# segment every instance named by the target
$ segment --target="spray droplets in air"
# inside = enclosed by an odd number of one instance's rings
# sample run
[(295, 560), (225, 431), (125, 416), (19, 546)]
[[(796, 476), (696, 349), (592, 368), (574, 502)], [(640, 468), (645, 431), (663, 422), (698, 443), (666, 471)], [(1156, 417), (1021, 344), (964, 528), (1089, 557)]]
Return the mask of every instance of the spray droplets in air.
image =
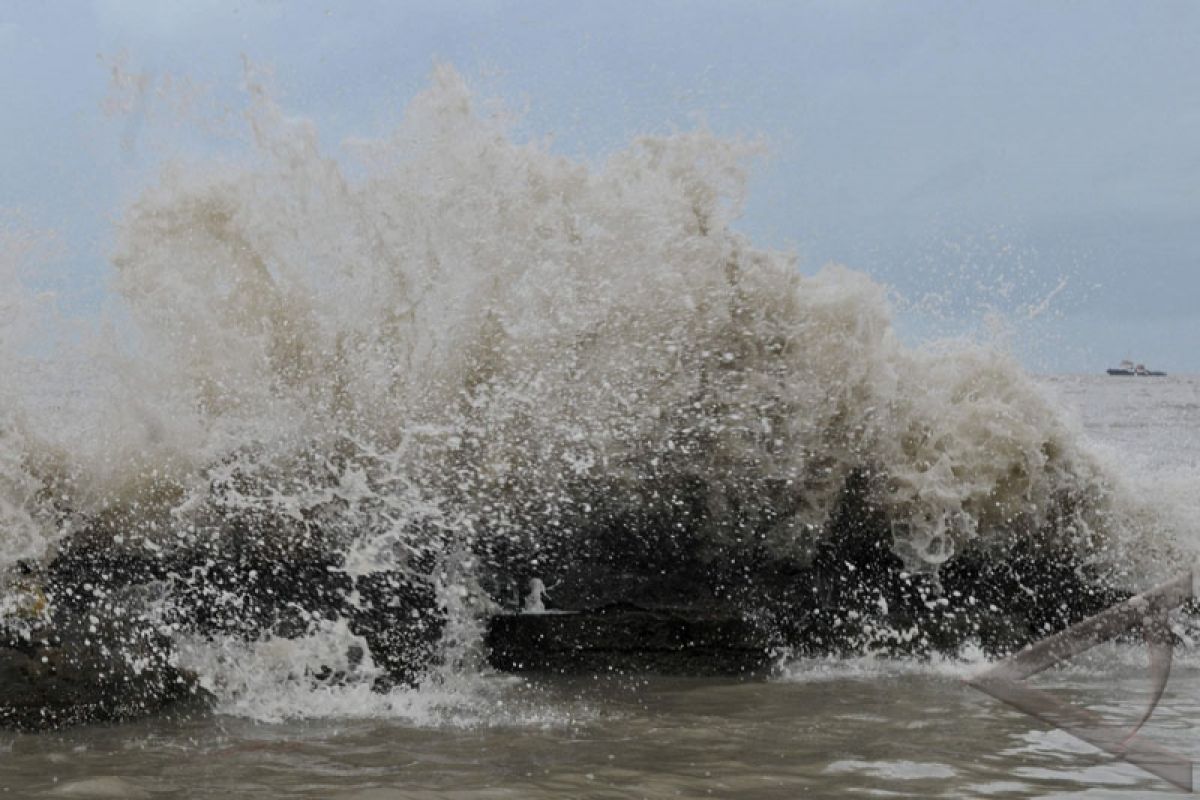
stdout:
[[(896, 552), (917, 570), (932, 571), (962, 547), (1038, 529), (1053, 515), (1073, 514), (1073, 546), (1092, 547), (1113, 533), (1101, 490), (1107, 480), (1075, 442), (1078, 438), (1010, 358), (984, 348), (910, 349), (896, 341), (883, 286), (838, 265), (806, 277), (789, 254), (760, 249), (734, 230), (754, 146), (701, 132), (639, 138), (595, 167), (513, 139), (502, 121), (482, 115), (461, 76), (440, 66), (392, 134), (376, 140), (355, 140), (345, 157), (330, 156), (311, 121), (290, 117), (251, 79), (246, 117), (251, 147), (239, 160), (168, 164), (121, 218), (111, 267), (121, 323), (84, 394), (95, 407), (68, 426), (17, 390), (0, 396), (0, 525), (28, 533), (3, 539), (0, 560), (28, 558), (78, 518), (120, 518), (121, 546), (156, 552), (199, 547), (227, 553), (233, 527), (289, 558), (299, 551), (338, 554), (331, 568), (357, 580), (377, 572), (415, 575), (435, 586), (449, 620), (442, 634), (443, 663), (468, 664), (480, 617), (492, 606), (479, 575), (504, 554), (568, 548), (600, 519), (673, 520), (712, 552), (744, 544), (803, 559), (829, 532), (829, 517), (851, 474), (867, 475), (871, 504), (892, 518)], [(313, 623), (309, 643), (343, 630), (323, 619)], [(19, 430), (6, 421), (22, 407), (29, 420)], [(261, 661), (275, 658), (270, 648), (245, 646)], [(34, 457), (39, 447), (63, 455), (61, 462)]]

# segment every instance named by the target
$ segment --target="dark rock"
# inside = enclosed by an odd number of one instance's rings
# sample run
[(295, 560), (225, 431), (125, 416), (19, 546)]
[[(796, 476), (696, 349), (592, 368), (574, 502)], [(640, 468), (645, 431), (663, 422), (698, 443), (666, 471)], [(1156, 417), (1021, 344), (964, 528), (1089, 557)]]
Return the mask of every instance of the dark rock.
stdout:
[(490, 618), (486, 634), (490, 666), (503, 671), (573, 673), (643, 672), (698, 675), (749, 674), (768, 666), (773, 646), (769, 637), (741, 617), (698, 615), (690, 610), (644, 609), (625, 605), (574, 613), (506, 614)]
[(117, 618), (70, 618), (57, 622), (51, 622), (24, 633), (12, 630), (0, 632), (0, 726), (36, 732), (84, 723), (121, 721), (207, 702), (208, 698), (193, 676), (171, 664), (169, 643), (143, 622)]
[[(807, 655), (956, 653), (968, 642), (1002, 655), (1126, 598), (1111, 577), (1088, 568), (1055, 528), (1013, 530), (1005, 542), (966, 549), (942, 565), (936, 576), (910, 573), (894, 552), (890, 520), (877, 504), (881, 478), (864, 469), (849, 476), (824, 530), (804, 547), (780, 547), (770, 539), (777, 521), (748, 508), (740, 522), (714, 536), (705, 485), (699, 480), (639, 482), (638, 497), (604, 505), (621, 487), (592, 487), (588, 512), (558, 520), (554, 528), (513, 536), (510, 531), (476, 531), (473, 555), (482, 566), (476, 578), (508, 612), (490, 618), (486, 635), (492, 665), (501, 670), (571, 672), (645, 671), (690, 674), (750, 674), (765, 668), (779, 652)], [(119, 536), (121, 517), (101, 519), (73, 535), (39, 576), (54, 615), (44, 630), (28, 638), (0, 635), (0, 725), (38, 728), (148, 714), (201, 694), (192, 679), (171, 666), (170, 643), (155, 633), (137, 610), (150, 607), (175, 629), (199, 636), (304, 637), (323, 620), (344, 619), (366, 642), (374, 662), (388, 672), (378, 688), (417, 682), (435, 659), (446, 616), (434, 591), (432, 555), (406, 570), (353, 576), (343, 569), (340, 518), (330, 509), (301, 517), (224, 510), (168, 549), (140, 535)], [(573, 614), (518, 614), (525, 588), (535, 576), (549, 584), (550, 606)], [(414, 531), (414, 541), (431, 538), (428, 531)], [(326, 679), (341, 680), (331, 667)]]
[[(801, 656), (855, 655), (865, 652), (898, 656), (953, 655), (970, 642), (992, 655), (1004, 655), (1129, 597), (1110, 576), (1088, 568), (1073, 549), (1060, 544), (1057, 530), (1019, 530), (1000, 546), (970, 548), (946, 562), (936, 575), (911, 573), (894, 553), (890, 520), (871, 500), (877, 491), (868, 472), (852, 473), (819, 543), (806, 560), (770, 552), (750, 525), (742, 542), (722, 550), (704, 549), (687, 530), (668, 524), (655, 533), (627, 519), (577, 551), (540, 550), (535, 559), (550, 587), (556, 609), (583, 612), (571, 615), (502, 615), (491, 620), (487, 634), (494, 667), (512, 670), (601, 671), (607, 662), (625, 668), (689, 674), (740, 673), (768, 662), (771, 653), (782, 649)], [(501, 595), (515, 611), (515, 587), (531, 575), (528, 568), (506, 583)], [(588, 609), (597, 599), (623, 611), (604, 613)]]
[(171, 547), (115, 546), (111, 521), (103, 521), (81, 530), (64, 543), (41, 579), (54, 607), (73, 614), (104, 616), (104, 598), (141, 586), (157, 597), (157, 614), (179, 630), (206, 636), (238, 636), (250, 641), (266, 635), (295, 638), (309, 634), (317, 621), (347, 619), (354, 634), (365, 637), (376, 663), (387, 669), (396, 683), (412, 683), (432, 660), (433, 649), (444, 620), (430, 582), (414, 572), (386, 571), (355, 577), (343, 570), (343, 555), (334, 537), (310, 530), (316, 522), (256, 513), (224, 515), (220, 522)]
[[(155, 633), (148, 614), (152, 609), (156, 625), (197, 636), (234, 636), (250, 641), (266, 636), (293, 638), (309, 635), (322, 621), (345, 619), (352, 633), (364, 637), (375, 663), (388, 671), (381, 685), (414, 684), (433, 660), (444, 617), (430, 583), (411, 573), (381, 572), (355, 578), (342, 569), (342, 554), (330, 544), (296, 530), (295, 520), (268, 520), (261, 515), (251, 520), (231, 515), (223, 524), (169, 548), (146, 545), (145, 540), (119, 535), (113, 520), (101, 519), (66, 539), (45, 569), (23, 576), (50, 608), (49, 617), (29, 618), (36, 630), (0, 632), (0, 726), (40, 731), (77, 723), (126, 719), (161, 711), (204, 696), (193, 677), (172, 666), (172, 640)], [(339, 680), (333, 669), (314, 671), (314, 682)]]
[(390, 571), (361, 576), (355, 582), (359, 597), (357, 604), (347, 610), (351, 631), (365, 639), (376, 665), (387, 671), (388, 678), (380, 684), (381, 690), (397, 684), (413, 685), (436, 656), (436, 646), (444, 625), (444, 614), (438, 605), (435, 593), (428, 583), (409, 574)]

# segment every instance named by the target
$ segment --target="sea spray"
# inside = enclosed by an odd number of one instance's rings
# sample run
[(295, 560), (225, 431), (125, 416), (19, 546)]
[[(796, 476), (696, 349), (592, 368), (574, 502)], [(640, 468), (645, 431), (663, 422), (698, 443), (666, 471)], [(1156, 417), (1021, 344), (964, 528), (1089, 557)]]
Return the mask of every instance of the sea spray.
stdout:
[(53, 501), (47, 496), (51, 488), (45, 474), (57, 455), (48, 447), (42, 446), (31, 433), (23, 402), (36, 378), (33, 362), (37, 347), (35, 340), (39, 333), (46, 333), (46, 319), (50, 298), (38, 295), (25, 287), (24, 274), (39, 259), (48, 258), (53, 249), (53, 236), (32, 232), (16, 218), (0, 217), (0, 282), (5, 288), (0, 294), (0, 391), (0, 591), (11, 574), (10, 567), (20, 559), (39, 559), (59, 533)]
[[(702, 134), (639, 141), (596, 172), (532, 146), (513, 144), (496, 123), (476, 117), (461, 79), (442, 68), (392, 140), (370, 148), (374, 167), (357, 183), (320, 150), (312, 125), (287, 120), (266, 96), (257, 95), (250, 114), (258, 146), (253, 166), (204, 175), (175, 170), (132, 208), (115, 261), (120, 289), (145, 341), (147, 362), (204, 422), (212, 458), (252, 441), (268, 460), (320, 442), (333, 453), (354, 439), (394, 454), (396, 470), (435, 497), (461, 495), (459, 513), (494, 501), (500, 514), (552, 518), (595, 477), (639, 482), (667, 472), (708, 484), (711, 536), (737, 537), (738, 508), (760, 506), (761, 488), (779, 482), (795, 508), (774, 509), (782, 549), (818, 531), (849, 469), (874, 462), (890, 479), (885, 501), (917, 531), (944, 524), (946, 553), (984, 527), (1045, 513), (1050, 496), (1089, 466), (1045, 402), (1004, 356), (974, 352), (930, 354), (905, 350), (895, 342), (880, 287), (840, 267), (805, 279), (787, 256), (755, 250), (729, 227), (741, 191), (743, 147)], [(945, 558), (917, 545), (913, 566)]]
[[(791, 581), (785, 601), (762, 618), (774, 624), (800, 601), (832, 604), (823, 637), (855, 618), (859, 632), (885, 628), (886, 600), (845, 557), (851, 534), (875, 537), (856, 553), (911, 585), (915, 608), (935, 603), (939, 574), (965, 552), (978, 563), (1055, 560), (1087, 581), (1145, 567), (1171, 543), (1155, 539), (1144, 509), (1114, 501), (1113, 482), (1045, 396), (1010, 357), (985, 347), (906, 348), (895, 338), (883, 287), (842, 266), (805, 276), (789, 254), (758, 249), (734, 228), (756, 145), (698, 132), (639, 139), (594, 167), (512, 139), (502, 119), (482, 117), (460, 75), (441, 66), (390, 137), (354, 144), (347, 160), (328, 155), (312, 122), (288, 117), (251, 75), (247, 116), (253, 149), (237, 161), (168, 164), (121, 220), (113, 262), (119, 331), (94, 362), (92, 426), (65, 425), (26, 398), (26, 423), (0, 428), (6, 560), (35, 558), (68, 517), (77, 532), (48, 558), (52, 603), (86, 613), (67, 593), (74, 580), (117, 593), (125, 583), (160, 587), (127, 606), (170, 638), (186, 637), (193, 669), (243, 659), (269, 674), (282, 669), (272, 642), (338, 643), (363, 649), (362, 665), (324, 664), (342, 683), (380, 688), (378, 666), (400, 685), (447, 680), (476, 666), (482, 619), (533, 576), (563, 584), (556, 593), (582, 606), (634, 600), (677, 606), (723, 606), (754, 616), (776, 582)], [(30, 443), (67, 455), (50, 494), (28, 466)], [(200, 674), (200, 680), (236, 708), (249, 683)], [(320, 667), (278, 678), (307, 680), (324, 693)], [(204, 641), (223, 655), (205, 661)]]

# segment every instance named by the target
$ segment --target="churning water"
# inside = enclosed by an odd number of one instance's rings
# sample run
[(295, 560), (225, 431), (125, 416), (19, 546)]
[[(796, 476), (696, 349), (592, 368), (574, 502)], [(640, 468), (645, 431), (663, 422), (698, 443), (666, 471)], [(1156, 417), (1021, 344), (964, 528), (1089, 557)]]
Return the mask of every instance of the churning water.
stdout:
[[(0, 788), (21, 797), (790, 797), (855, 793), (910, 796), (1148, 796), (1171, 788), (989, 699), (961, 682), (984, 658), (970, 651), (938, 660), (783, 660), (771, 679), (746, 681), (616, 675), (528, 680), (490, 674), (478, 661), (480, 620), (492, 605), (482, 582), (499, 543), (529, 559), (570, 552), (595, 519), (673, 519), (681, 485), (702, 497), (703, 513), (684, 521), (700, 547), (735, 554), (747, 538), (769, 557), (811, 553), (851, 472), (867, 468), (879, 477), (870, 501), (893, 521), (896, 552), (913, 571), (929, 574), (966, 545), (1003, 547), (1023, 531), (1053, 531), (1063, 546), (1137, 584), (1167, 576), (1196, 551), (1200, 383), (1191, 379), (1030, 378), (1006, 355), (973, 345), (906, 348), (893, 334), (883, 286), (840, 266), (804, 277), (790, 256), (758, 249), (733, 229), (751, 146), (698, 133), (639, 140), (595, 166), (511, 140), (502, 121), (480, 116), (457, 74), (442, 68), (389, 139), (355, 143), (353, 164), (326, 155), (310, 122), (288, 118), (251, 80), (251, 152), (241, 161), (171, 165), (120, 221), (111, 315), (85, 345), (46, 346), (54, 320), (37, 296), (15, 290), (0, 298), (0, 453), (0, 567), (45, 560), (80, 527), (101, 518), (107, 547), (142, 555), (228, 547), (231, 521), (289, 547), (338, 552), (337, 569), (352, 577), (407, 571), (433, 586), (444, 623), (434, 668), (414, 687), (377, 691), (378, 669), (344, 620), (302, 613), (302, 630), (288, 637), (201, 634), (162, 617), (179, 659), (216, 698), (213, 713), (0, 739)], [(1111, 716), (1136, 720), (1151, 689), (1135, 649), (1117, 647), (1041, 677), (1038, 684)], [(1192, 755), (1200, 664), (1183, 654), (1146, 735)], [(12, 231), (0, 251), (7, 286), (37, 248), (30, 237)], [(335, 685), (310, 680), (323, 667), (351, 676)]]
[[(462, 798), (907, 796), (912, 797), (1170, 797), (1175, 789), (981, 694), (961, 681), (979, 666), (979, 655), (932, 661), (806, 659), (782, 664), (773, 679), (754, 681), (621, 676), (534, 681), (483, 674), (382, 696), (364, 688), (316, 689), (287, 679), (304, 657), (263, 646), (226, 652), (206, 674), (228, 687), (219, 713), (35, 735), (6, 734), (0, 737), (0, 789), (15, 796), (128, 797)], [(1047, 378), (1067, 413), (1077, 412), (1087, 438), (1130, 467), (1132, 479), (1160, 502), (1194, 503), (1200, 484), (1196, 450), (1185, 445), (1200, 432), (1200, 379)], [(1137, 720), (1152, 690), (1143, 651), (1123, 646), (1103, 648), (1035, 679), (1037, 685), (1116, 720)], [(1200, 662), (1187, 653), (1178, 656), (1167, 691), (1143, 735), (1190, 757), (1200, 757), (1195, 725), (1200, 709)]]

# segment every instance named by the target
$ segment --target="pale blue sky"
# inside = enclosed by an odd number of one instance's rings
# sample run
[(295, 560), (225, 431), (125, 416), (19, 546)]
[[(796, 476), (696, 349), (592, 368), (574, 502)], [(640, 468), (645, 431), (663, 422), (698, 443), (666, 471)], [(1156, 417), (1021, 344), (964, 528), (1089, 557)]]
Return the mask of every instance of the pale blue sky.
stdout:
[[(875, 275), (923, 310), (900, 312), (909, 337), (974, 327), (992, 305), (1014, 318), (1014, 348), (1036, 370), (1089, 371), (1130, 356), (1172, 371), (1200, 371), (1200, 2), (1176, 2), (649, 2), (284, 3), (280, 0), (34, 3), (0, 0), (0, 210), (19, 210), (31, 224), (59, 231), (68, 251), (45, 281), (60, 291), (68, 308), (87, 314), (103, 295), (111, 222), (171, 146), (170, 125), (147, 114), (105, 117), (109, 67), (99, 57), (126, 52), (128, 68), (210, 85), (213, 103), (236, 102), (243, 56), (272, 67), (283, 105), (317, 120), (329, 146), (343, 136), (383, 133), (426, 81), (435, 59), (455, 64), (481, 92), (527, 110), (518, 135), (553, 136), (556, 150), (593, 157), (615, 149), (635, 134), (693, 127), (700, 119), (717, 132), (764, 137), (772, 154), (756, 167), (742, 228), (760, 244), (796, 249), (807, 272), (833, 259)], [(1064, 280), (1066, 284), (1037, 320), (1024, 318)], [(203, 141), (178, 130), (177, 147)]]

